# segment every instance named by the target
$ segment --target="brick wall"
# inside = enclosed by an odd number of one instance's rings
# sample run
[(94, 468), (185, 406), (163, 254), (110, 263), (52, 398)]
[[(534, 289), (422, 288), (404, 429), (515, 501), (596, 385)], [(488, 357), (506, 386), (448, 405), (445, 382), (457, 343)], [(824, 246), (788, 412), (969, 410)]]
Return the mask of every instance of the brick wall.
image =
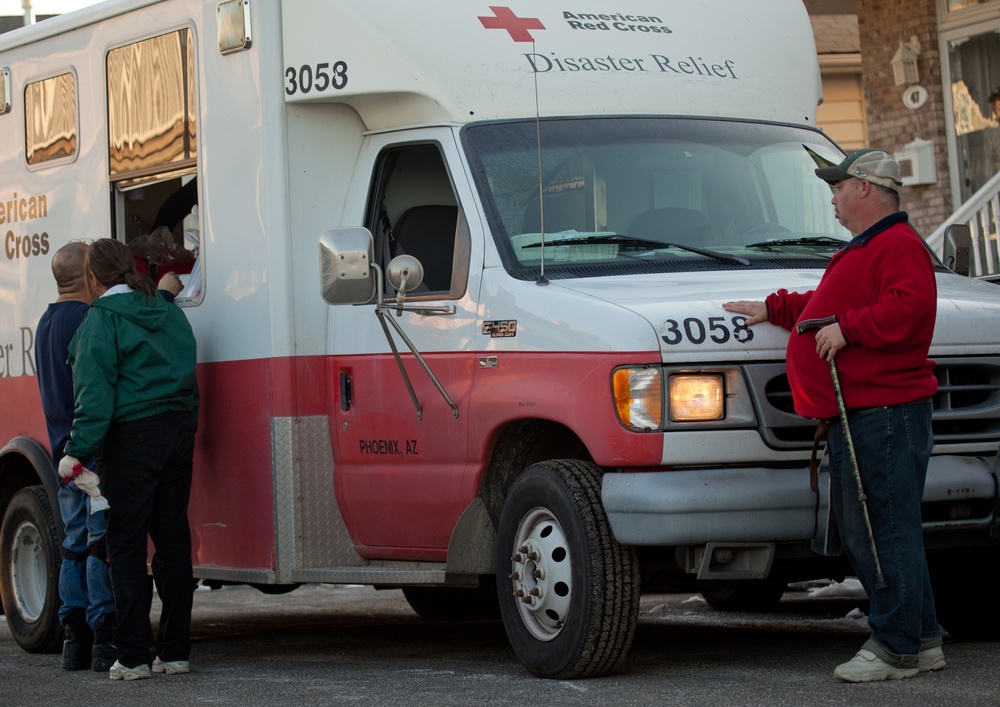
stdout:
[[(862, 71), (868, 118), (869, 146), (884, 149), (894, 156), (898, 149), (917, 138), (933, 141), (937, 179), (936, 185), (905, 186), (901, 193), (901, 208), (909, 213), (911, 222), (925, 238), (950, 215), (956, 206), (951, 203), (944, 106), (941, 90), (941, 57), (938, 49), (936, 9), (935, 0), (856, 0), (862, 60)], [(918, 60), (919, 82), (928, 92), (928, 101), (920, 108), (913, 111), (902, 104), (902, 95), (906, 86), (896, 86), (890, 61), (898, 49), (900, 40), (907, 41), (913, 35), (920, 40), (921, 50)]]

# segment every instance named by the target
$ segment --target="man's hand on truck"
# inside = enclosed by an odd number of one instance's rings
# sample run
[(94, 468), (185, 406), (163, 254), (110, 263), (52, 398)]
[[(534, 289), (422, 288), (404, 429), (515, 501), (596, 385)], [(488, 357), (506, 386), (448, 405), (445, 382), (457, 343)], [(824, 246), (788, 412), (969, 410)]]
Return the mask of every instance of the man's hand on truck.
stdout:
[(767, 307), (764, 301), (753, 301), (741, 300), (723, 303), (722, 307), (726, 310), (734, 313), (743, 314), (748, 316), (747, 325), (752, 326), (756, 324), (768, 321)]

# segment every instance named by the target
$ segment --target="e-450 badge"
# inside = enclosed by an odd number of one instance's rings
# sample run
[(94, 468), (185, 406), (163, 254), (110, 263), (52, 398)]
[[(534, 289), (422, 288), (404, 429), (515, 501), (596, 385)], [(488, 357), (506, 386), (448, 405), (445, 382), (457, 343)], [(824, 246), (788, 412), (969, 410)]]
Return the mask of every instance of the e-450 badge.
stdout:
[(482, 334), (491, 336), (489, 338), (507, 338), (516, 336), (517, 324), (516, 320), (496, 320), (492, 321), (484, 321), (482, 327)]

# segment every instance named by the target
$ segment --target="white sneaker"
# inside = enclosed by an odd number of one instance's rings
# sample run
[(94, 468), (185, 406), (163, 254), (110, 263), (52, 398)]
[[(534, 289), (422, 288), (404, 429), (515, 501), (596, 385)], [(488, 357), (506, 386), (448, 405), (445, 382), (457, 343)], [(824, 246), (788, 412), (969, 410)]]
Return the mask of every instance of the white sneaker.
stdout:
[(908, 678), (918, 675), (918, 667), (906, 668), (898, 668), (890, 665), (882, 660), (872, 652), (866, 649), (861, 649), (851, 660), (838, 666), (834, 672), (834, 676), (838, 679), (845, 682), (869, 682)]
[(110, 669), (109, 676), (111, 680), (124, 680), (129, 681), (143, 679), (149, 679), (151, 676), (150, 666), (146, 664), (141, 664), (135, 667), (126, 667), (116, 660)]
[(171, 675), (180, 674), (185, 674), (190, 673), (190, 666), (189, 661), (185, 660), (173, 661), (163, 661), (157, 656), (152, 663), (152, 672), (155, 673)]
[(918, 666), (919, 672), (927, 672), (939, 670), (946, 667), (946, 663), (941, 645), (929, 648), (919, 651), (919, 664)]

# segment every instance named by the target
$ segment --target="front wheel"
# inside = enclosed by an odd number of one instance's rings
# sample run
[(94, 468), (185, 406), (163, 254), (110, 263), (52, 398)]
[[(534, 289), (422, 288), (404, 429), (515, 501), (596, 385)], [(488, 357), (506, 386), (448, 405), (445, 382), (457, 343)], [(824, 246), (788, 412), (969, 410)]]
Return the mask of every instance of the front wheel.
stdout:
[(529, 467), (512, 486), (500, 519), (497, 542), (497, 582), (501, 613), (510, 644), (527, 669), (536, 676), (563, 679), (595, 677), (611, 673), (623, 662), (634, 636), (639, 606), (639, 564), (634, 549), (621, 546), (613, 536), (600, 500), (601, 472), (594, 464), (573, 460), (539, 462)]
[(60, 649), (63, 637), (62, 627), (58, 620), (59, 597), (58, 586), (61, 561), (57, 529), (54, 516), (43, 486), (31, 486), (21, 490), (13, 496), (0, 526), (0, 590), (9, 628), (16, 642), (25, 650), (31, 653), (55, 652)]

